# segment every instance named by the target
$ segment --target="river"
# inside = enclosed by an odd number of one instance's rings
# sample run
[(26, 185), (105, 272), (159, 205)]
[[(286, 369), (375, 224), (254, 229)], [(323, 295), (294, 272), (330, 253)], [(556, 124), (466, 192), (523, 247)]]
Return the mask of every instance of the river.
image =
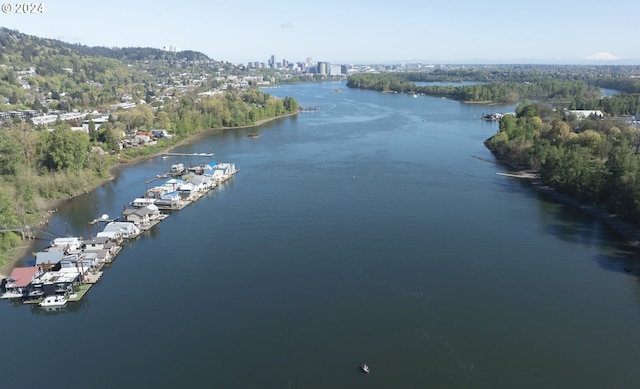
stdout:
[[(640, 288), (636, 253), (627, 250), (603, 224), (582, 213), (540, 197), (516, 179), (495, 175), (505, 170), (482, 145), (497, 129), (497, 124), (480, 120), (483, 112), (513, 112), (515, 108), (463, 104), (446, 99), (349, 89), (341, 82), (284, 86), (266, 91), (279, 97), (292, 96), (303, 106), (320, 106), (319, 110), (271, 122), (257, 128), (219, 132), (174, 150), (183, 153), (214, 153), (216, 162), (235, 162), (241, 171), (231, 180), (128, 244), (84, 299), (60, 312), (45, 312), (38, 307), (0, 302), (4, 353), (0, 371), (3, 387), (90, 388), (136, 387), (229, 388), (635, 388), (640, 378), (636, 357), (640, 346)], [(103, 214), (120, 215), (123, 205), (144, 193), (146, 181), (180, 161), (186, 165), (206, 162), (194, 157), (153, 158), (123, 170), (113, 181), (60, 207), (46, 229), (54, 234), (88, 235), (87, 222)], [(372, 372), (365, 376), (357, 366), (367, 361)], [(260, 133), (260, 139), (247, 138), (248, 133)]]

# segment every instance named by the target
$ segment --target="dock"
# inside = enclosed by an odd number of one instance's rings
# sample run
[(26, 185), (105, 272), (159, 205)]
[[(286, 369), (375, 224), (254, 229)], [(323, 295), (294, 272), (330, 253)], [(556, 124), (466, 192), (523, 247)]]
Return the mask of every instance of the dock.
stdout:
[(89, 290), (92, 286), (92, 284), (84, 284), (79, 286), (78, 290), (71, 294), (67, 296), (67, 302), (77, 302), (81, 300)]
[(539, 178), (537, 174), (528, 172), (520, 172), (508, 173), (496, 172), (497, 176), (498, 175), (515, 178), (534, 179)]
[(98, 271), (94, 272), (89, 272), (84, 275), (84, 282), (88, 284), (95, 284), (99, 281), (103, 274), (103, 272), (101, 271)]
[(212, 153), (173, 153), (167, 152), (169, 153), (164, 153), (161, 155), (166, 156), (184, 156), (203, 157), (211, 157), (215, 155)]

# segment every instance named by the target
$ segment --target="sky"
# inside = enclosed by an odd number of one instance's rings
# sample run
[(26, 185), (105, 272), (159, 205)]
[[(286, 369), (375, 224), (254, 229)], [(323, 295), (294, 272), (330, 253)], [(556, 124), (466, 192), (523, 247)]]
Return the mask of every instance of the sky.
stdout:
[(510, 1), (502, 0), (384, 0), (212, 0), (206, 1), (124, 0), (49, 0), (35, 3), (44, 5), (44, 13), (17, 14), (18, 3), (1, 0), (0, 26), (44, 38), (51, 38), (89, 46), (144, 47), (160, 48), (173, 46), (179, 49), (200, 51), (214, 59), (233, 63), (266, 62), (274, 54), (277, 61), (303, 62), (310, 57), (313, 62), (323, 61), (342, 64), (421, 62), (425, 63), (578, 63), (586, 59), (612, 59), (640, 64), (640, 2), (631, 0), (610, 0), (603, 2), (563, 0)]

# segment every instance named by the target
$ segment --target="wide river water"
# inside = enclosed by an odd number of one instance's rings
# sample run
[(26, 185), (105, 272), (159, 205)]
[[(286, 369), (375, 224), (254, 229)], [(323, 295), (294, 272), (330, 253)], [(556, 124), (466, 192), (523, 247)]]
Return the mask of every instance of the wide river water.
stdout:
[[(286, 86), (265, 90), (275, 96), (292, 96), (303, 106), (320, 106), (319, 110), (272, 122), (257, 128), (222, 131), (173, 150), (186, 153), (215, 153), (214, 161), (236, 163), (240, 171), (233, 179), (128, 244), (84, 299), (58, 312), (45, 312), (36, 306), (0, 302), (2, 338), (1, 388), (504, 388), (638, 388), (639, 366), (640, 293), (638, 255), (624, 247), (600, 221), (537, 195), (518, 180), (495, 174), (505, 170), (482, 145), (497, 129), (497, 124), (480, 120), (483, 113), (514, 111), (514, 107), (468, 105), (446, 99), (348, 89), (343, 82)], [(88, 235), (88, 221), (103, 214), (120, 215), (123, 205), (144, 194), (145, 182), (179, 162), (190, 165), (211, 161), (190, 157), (153, 158), (122, 170), (116, 179), (62, 206), (45, 229), (54, 235)], [(365, 361), (373, 371), (367, 376), (357, 367)], [(262, 136), (257, 140), (246, 137), (255, 131)], [(31, 254), (24, 263), (35, 263)]]

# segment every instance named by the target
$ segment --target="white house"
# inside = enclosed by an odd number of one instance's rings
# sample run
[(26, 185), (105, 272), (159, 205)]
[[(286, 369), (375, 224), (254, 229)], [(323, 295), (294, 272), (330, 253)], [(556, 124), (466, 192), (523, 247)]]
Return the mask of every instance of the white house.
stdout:
[(604, 115), (602, 111), (598, 110), (569, 110), (569, 113), (574, 115), (579, 119), (584, 119), (593, 116), (602, 118)]
[(57, 250), (64, 251), (76, 250), (80, 248), (81, 244), (81, 239), (77, 237), (64, 237), (62, 238), (56, 238), (52, 241), (50, 246), (49, 251), (53, 251)]
[(108, 122), (108, 116), (102, 116), (100, 117), (82, 121), (82, 127), (88, 134), (90, 121), (93, 121), (95, 125), (95, 130), (98, 130), (103, 124)]
[(107, 224), (104, 228), (102, 232), (110, 233), (111, 232), (119, 232), (123, 239), (131, 239), (136, 237), (141, 234), (141, 229), (133, 223), (127, 222), (115, 222), (115, 221)]

